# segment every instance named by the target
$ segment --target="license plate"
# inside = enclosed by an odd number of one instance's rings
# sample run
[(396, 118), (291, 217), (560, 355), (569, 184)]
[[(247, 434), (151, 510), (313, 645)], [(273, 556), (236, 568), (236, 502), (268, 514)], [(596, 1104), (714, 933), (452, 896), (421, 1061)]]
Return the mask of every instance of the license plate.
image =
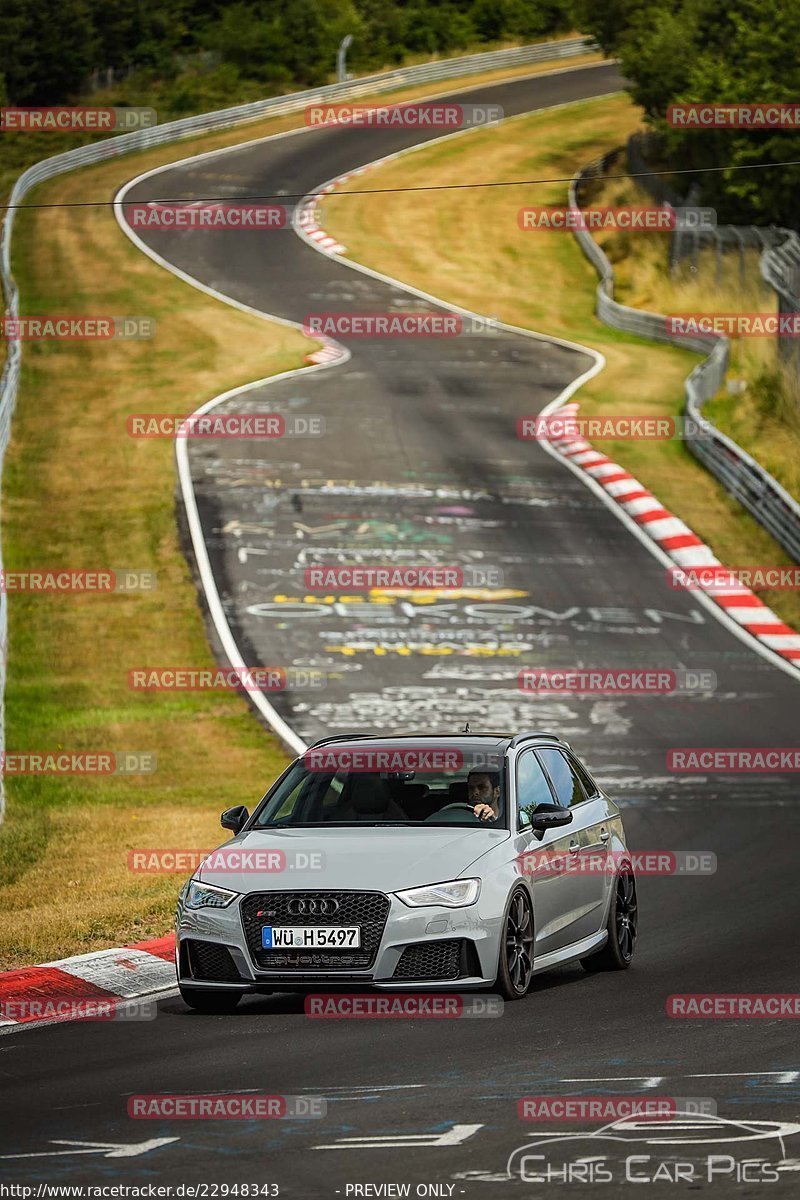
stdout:
[(262, 948), (271, 950), (288, 948), (313, 949), (333, 948), (350, 949), (360, 947), (360, 927), (333, 927), (321, 926), (319, 927), (262, 927)]

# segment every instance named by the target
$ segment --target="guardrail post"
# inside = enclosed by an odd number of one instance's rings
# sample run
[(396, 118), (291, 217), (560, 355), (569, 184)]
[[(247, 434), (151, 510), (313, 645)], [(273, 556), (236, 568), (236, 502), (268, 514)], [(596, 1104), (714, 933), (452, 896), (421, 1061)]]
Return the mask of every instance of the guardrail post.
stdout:
[(337, 77), (337, 83), (344, 83), (350, 78), (347, 73), (346, 68), (346, 58), (347, 52), (353, 41), (353, 35), (348, 34), (342, 40), (339, 46), (337, 54), (337, 65), (336, 69)]

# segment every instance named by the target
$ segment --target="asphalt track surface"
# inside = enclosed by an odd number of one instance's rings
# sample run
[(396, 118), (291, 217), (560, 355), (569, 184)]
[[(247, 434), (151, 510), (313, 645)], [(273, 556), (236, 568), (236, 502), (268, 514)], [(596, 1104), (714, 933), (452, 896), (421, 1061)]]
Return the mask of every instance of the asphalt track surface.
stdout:
[[(325, 414), (329, 436), (277, 450), (259, 443), (192, 445), (192, 468), (216, 578), (237, 637), (256, 662), (321, 665), (332, 673), (324, 693), (284, 695), (281, 712), (306, 739), (328, 731), (446, 727), (553, 727), (562, 730), (621, 803), (633, 848), (713, 850), (719, 866), (711, 876), (640, 879), (640, 944), (634, 968), (626, 974), (587, 976), (576, 965), (535, 978), (530, 995), (494, 1020), (309, 1020), (297, 996), (247, 999), (232, 1017), (190, 1014), (177, 997), (161, 1000), (155, 1023), (72, 1024), (19, 1032), (1, 1039), (3, 1156), (52, 1154), (46, 1158), (0, 1158), (3, 1179), (17, 1183), (276, 1183), (283, 1197), (357, 1195), (352, 1185), (436, 1185), (443, 1196), (541, 1195), (548, 1188), (505, 1175), (509, 1154), (540, 1137), (579, 1130), (578, 1124), (533, 1125), (516, 1117), (519, 1097), (570, 1094), (709, 1098), (725, 1123), (712, 1134), (685, 1121), (629, 1132), (635, 1143), (589, 1139), (546, 1147), (551, 1166), (606, 1154), (613, 1182), (571, 1183), (583, 1194), (627, 1194), (625, 1157), (640, 1156), (627, 1171), (666, 1179), (684, 1162), (683, 1183), (652, 1183), (659, 1196), (693, 1184), (720, 1195), (788, 1194), (800, 1163), (800, 1065), (794, 1021), (670, 1020), (664, 1006), (670, 993), (789, 993), (797, 989), (797, 790), (790, 775), (673, 776), (664, 768), (667, 748), (687, 746), (792, 746), (797, 735), (798, 684), (735, 638), (687, 593), (669, 589), (663, 568), (579, 480), (535, 445), (515, 439), (515, 418), (537, 411), (589, 365), (584, 354), (518, 336), (350, 343), (348, 363), (249, 393), (253, 409)], [(421, 307), (418, 300), (315, 252), (291, 235), (161, 235), (150, 244), (184, 271), (251, 306), (296, 321), (319, 309), (370, 311)], [(524, 596), (424, 613), (390, 604), (302, 619), (299, 607), (274, 596), (298, 597), (299, 550), (331, 555), (401, 547), (439, 562), (488, 563), (504, 570), (504, 585)], [(309, 192), (325, 180), (420, 139), (419, 132), (312, 131), (226, 153), (153, 176), (130, 198)], [(717, 690), (696, 696), (645, 699), (531, 699), (515, 687), (520, 665), (650, 665), (713, 669)], [(130, 1120), (125, 1105), (133, 1094), (246, 1091), (326, 1098), (326, 1118), (247, 1122)], [(500, 103), (509, 115), (613, 90), (619, 82), (613, 66), (509, 82), (475, 94), (474, 101)], [(129, 1143), (178, 1138), (123, 1159), (59, 1142)], [(422, 643), (472, 650), (448, 655), (374, 653), (375, 646)], [(708, 1183), (708, 1152), (731, 1156)]]

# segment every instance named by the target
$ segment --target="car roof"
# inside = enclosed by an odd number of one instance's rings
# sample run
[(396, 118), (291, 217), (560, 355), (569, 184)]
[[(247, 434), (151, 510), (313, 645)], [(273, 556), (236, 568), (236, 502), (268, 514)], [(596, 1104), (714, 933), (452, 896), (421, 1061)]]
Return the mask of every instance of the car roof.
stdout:
[(455, 733), (451, 731), (398, 733), (386, 735), (357, 733), (330, 735), (320, 739), (312, 744), (309, 749), (332, 744), (346, 745), (352, 743), (376, 742), (384, 745), (388, 743), (437, 741), (458, 745), (479, 742), (488, 744), (498, 751), (504, 751), (511, 746), (525, 741), (539, 739), (564, 745), (568, 745), (559, 735), (552, 732), (530, 730), (515, 734), (479, 731), (466, 733), (462, 731)]
[(339, 747), (377, 745), (382, 746), (395, 746), (399, 744), (410, 747), (435, 744), (462, 748), (479, 744), (487, 751), (504, 754), (511, 740), (511, 734), (466, 734), (462, 732), (420, 733), (381, 734), (362, 734), (332, 735), (315, 742), (309, 749), (335, 745)]

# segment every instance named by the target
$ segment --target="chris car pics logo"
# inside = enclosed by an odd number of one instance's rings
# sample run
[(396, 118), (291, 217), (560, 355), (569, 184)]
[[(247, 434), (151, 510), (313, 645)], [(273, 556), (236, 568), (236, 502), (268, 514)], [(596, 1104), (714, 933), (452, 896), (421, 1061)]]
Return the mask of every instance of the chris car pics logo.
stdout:
[(779, 1168), (788, 1161), (787, 1140), (800, 1134), (800, 1123), (758, 1119), (736, 1120), (689, 1108), (662, 1116), (627, 1115), (593, 1130), (546, 1131), (512, 1152), (508, 1159), (505, 1178), (531, 1184), (628, 1183), (670, 1183), (696, 1187), (720, 1183), (719, 1195), (732, 1184), (776, 1182), (781, 1176)]

